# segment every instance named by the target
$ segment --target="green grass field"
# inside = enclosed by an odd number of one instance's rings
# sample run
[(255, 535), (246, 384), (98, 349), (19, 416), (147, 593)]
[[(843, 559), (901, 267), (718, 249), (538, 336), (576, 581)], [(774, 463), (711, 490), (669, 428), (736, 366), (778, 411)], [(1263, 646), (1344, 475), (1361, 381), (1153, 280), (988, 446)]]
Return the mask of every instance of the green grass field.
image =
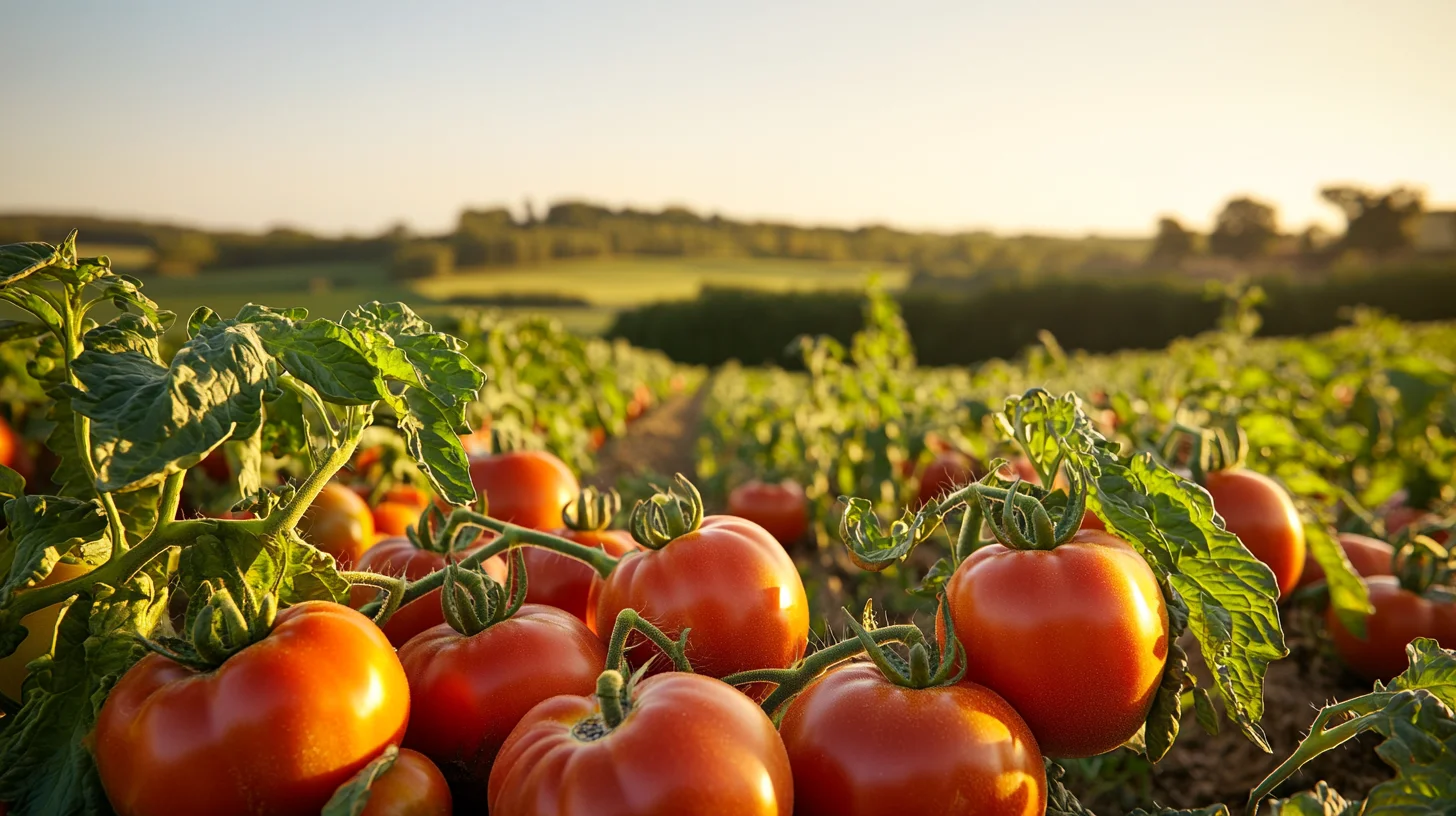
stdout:
[[(459, 300), (494, 296), (554, 294), (581, 298), (591, 305), (579, 307), (510, 307), (503, 311), (543, 313), (554, 316), (575, 331), (595, 334), (607, 330), (618, 310), (649, 302), (692, 298), (705, 286), (743, 287), (775, 291), (861, 289), (872, 274), (878, 274), (889, 289), (901, 289), (909, 279), (906, 269), (867, 264), (766, 259), (693, 259), (619, 258), (591, 261), (577, 261), (530, 267), (465, 269), (439, 280), (404, 282), (391, 280), (384, 265), (365, 263), (326, 263), (203, 270), (193, 277), (143, 276), (145, 289), (154, 300), (177, 313), (180, 321), (203, 304), (226, 316), (250, 302), (277, 307), (306, 307), (314, 314), (336, 318), (349, 308), (373, 300), (406, 302), (429, 319), (459, 307)], [(81, 246), (83, 255), (108, 254), (116, 268), (134, 273), (151, 263), (149, 251), (129, 247)]]

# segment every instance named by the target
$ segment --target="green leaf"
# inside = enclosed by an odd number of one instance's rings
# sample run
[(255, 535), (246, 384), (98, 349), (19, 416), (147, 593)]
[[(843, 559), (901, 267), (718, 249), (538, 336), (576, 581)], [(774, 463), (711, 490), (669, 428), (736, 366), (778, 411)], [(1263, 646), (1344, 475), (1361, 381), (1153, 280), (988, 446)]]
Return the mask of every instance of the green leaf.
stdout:
[(237, 322), (254, 325), (266, 349), (278, 358), (288, 372), (315, 389), (325, 401), (345, 405), (366, 405), (382, 400), (388, 391), (378, 368), (361, 349), (363, 341), (353, 332), (334, 322), (323, 319), (303, 321), (306, 311), (301, 309), (277, 312), (249, 304), (240, 311)]
[(1182, 693), (1192, 685), (1192, 678), (1188, 671), (1188, 655), (1170, 635), (1167, 662), (1164, 674), (1145, 723), (1144, 738), (1144, 753), (1150, 762), (1159, 762), (1172, 747), (1179, 733), (1182, 710)]
[(104, 353), (88, 349), (79, 355), (72, 367), (86, 391), (70, 389), (73, 410), (90, 417), (93, 453), (100, 489), (112, 491), (160, 480), (165, 475), (191, 467), (226, 438), (251, 436), (261, 423), (263, 397), (274, 389), (275, 365), (251, 327), (218, 324), (204, 327), (177, 352), (168, 368), (136, 352)]
[(203, 581), (222, 582), (229, 590), (240, 594), (243, 581), (256, 593), (275, 592), (281, 607), (309, 600), (324, 600), (342, 603), (347, 600), (350, 586), (340, 575), (333, 557), (323, 553), (294, 534), (264, 538), (231, 525), (217, 527), (214, 534), (200, 536), (194, 544), (182, 551), (179, 564), (179, 588), (189, 596), (194, 596)]
[(163, 332), (172, 325), (176, 317), (174, 313), (160, 308), (157, 304), (141, 292), (141, 282), (129, 276), (112, 274), (104, 278), (97, 285), (103, 297), (109, 297), (117, 308), (126, 311), (134, 309), (149, 322)]
[(18, 498), (4, 505), (8, 535), (14, 546), (13, 560), (0, 586), (0, 609), (5, 606), (15, 591), (32, 586), (49, 576), (56, 563), (66, 556), (94, 565), (101, 563), (108, 555), (111, 546), (106, 539), (107, 517), (97, 502), (50, 496), (31, 495)]
[(87, 332), (83, 339), (84, 348), (106, 353), (136, 352), (154, 360), (160, 359), (159, 344), (163, 333), (159, 327), (141, 316), (133, 314), (122, 314), (106, 324), (94, 328)]
[(1044, 759), (1047, 785), (1047, 795), (1046, 816), (1097, 816), (1094, 812), (1083, 806), (1071, 792), (1066, 789), (1063, 782), (1066, 772), (1061, 766), (1049, 759)]
[(1150, 811), (1139, 808), (1129, 812), (1126, 816), (1229, 816), (1229, 811), (1225, 805), (1220, 804), (1194, 809), (1179, 809), (1163, 808)]
[(52, 402), (47, 411), (47, 418), (53, 425), (45, 441), (46, 446), (57, 456), (57, 466), (51, 477), (59, 495), (82, 499), (96, 498), (96, 493), (81, 460), (75, 429), (75, 416), (71, 408), (71, 399), (69, 393), (63, 389), (52, 389)]
[(58, 248), (44, 242), (28, 242), (0, 246), (0, 286), (10, 285), (26, 277), (59, 261), (61, 256)]
[(32, 673), (26, 682), (24, 704), (7, 729), (0, 733), (0, 801), (11, 802), (12, 812), (79, 816), (112, 812), (86, 744), (110, 687), (146, 652), (134, 635), (149, 635), (167, 615), (167, 590), (143, 573), (119, 591), (98, 584), (93, 599), (83, 595), (67, 610), (59, 626), (54, 656), (45, 656), (32, 664)]
[(25, 479), (20, 473), (4, 465), (0, 465), (0, 503), (24, 495)]
[(0, 320), (0, 343), (35, 337), (48, 333), (51, 329), (40, 323), (6, 319), (8, 320)]
[(127, 533), (128, 541), (134, 544), (142, 540), (154, 530), (159, 517), (159, 506), (162, 492), (160, 483), (124, 492), (112, 493), (113, 499), (117, 506), (123, 528)]
[(954, 572), (955, 568), (948, 558), (940, 558), (936, 562), (926, 574), (918, 586), (910, 590), (912, 595), (928, 599), (934, 599), (942, 592), (945, 584)]
[(386, 747), (384, 752), (341, 786), (324, 806), (321, 816), (359, 816), (364, 812), (370, 798), (373, 783), (393, 767), (398, 756), (398, 747), (391, 745)]
[(1271, 803), (1271, 816), (1341, 816), (1352, 807), (1358, 808), (1359, 803), (1348, 802), (1326, 782), (1320, 781), (1313, 790), (1300, 793), (1282, 800)]
[(374, 339), (365, 349), (385, 376), (428, 391), (443, 408), (448, 409), (456, 428), (463, 432), (467, 431), (464, 409), (476, 396), (484, 382), (484, 374), (464, 353), (464, 343), (456, 338), (437, 332), (403, 303), (380, 304), (377, 300), (346, 313), (342, 322), (345, 328), (374, 332)]
[(840, 497), (846, 506), (840, 521), (840, 536), (848, 548), (851, 560), (862, 569), (879, 572), (901, 561), (919, 544), (928, 538), (941, 523), (942, 517), (934, 500), (918, 513), (905, 512), (901, 519), (891, 523), (888, 533), (884, 531), (871, 503), (867, 500), (853, 497)]
[(1219, 719), (1209, 691), (1201, 687), (1195, 687), (1193, 691), (1196, 721), (1205, 732), (1210, 735), (1216, 735), (1220, 732)]
[(1356, 574), (1343, 549), (1322, 523), (1305, 523), (1304, 528), (1306, 542), (1310, 553), (1324, 570), (1331, 603), (1342, 625), (1358, 638), (1365, 639), (1366, 618), (1374, 612), (1364, 581)]
[(389, 403), (395, 408), (399, 430), (405, 438), (407, 447), (435, 491), (448, 502), (457, 505), (470, 504), (476, 497), (470, 475), (468, 458), (459, 436), (445, 410), (428, 392), (410, 388), (402, 399), (391, 396)]

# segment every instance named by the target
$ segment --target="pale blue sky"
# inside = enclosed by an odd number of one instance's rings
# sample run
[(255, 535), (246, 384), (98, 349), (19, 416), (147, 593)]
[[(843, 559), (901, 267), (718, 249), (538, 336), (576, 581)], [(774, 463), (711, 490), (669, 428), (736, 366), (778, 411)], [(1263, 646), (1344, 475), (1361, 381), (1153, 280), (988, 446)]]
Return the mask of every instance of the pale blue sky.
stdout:
[(325, 231), (374, 231), (398, 219), (427, 231), (451, 226), (461, 206), (577, 197), (652, 208), (673, 202), (733, 216), (948, 229), (1146, 232), (1164, 211), (1205, 226), (1228, 195), (1247, 191), (1277, 202), (1288, 228), (1315, 218), (1338, 223), (1315, 192), (1324, 181), (1421, 182), (1437, 203), (1456, 201), (1456, 0), (1242, 0), (1219, 2), (732, 3), (30, 2), (0, 0), (0, 210), (76, 210), (242, 227), (287, 223)]

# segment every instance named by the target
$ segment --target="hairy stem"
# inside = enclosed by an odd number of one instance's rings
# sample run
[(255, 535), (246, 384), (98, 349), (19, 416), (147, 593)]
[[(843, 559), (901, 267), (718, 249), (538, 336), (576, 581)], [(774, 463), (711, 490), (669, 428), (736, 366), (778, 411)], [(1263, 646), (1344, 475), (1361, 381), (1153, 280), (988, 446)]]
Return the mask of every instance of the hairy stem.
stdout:
[[(837, 664), (865, 653), (865, 647), (858, 638), (851, 638), (820, 650), (802, 660), (795, 666), (783, 669), (759, 669), (735, 673), (723, 678), (724, 682), (737, 686), (758, 683), (773, 683), (778, 686), (761, 704), (764, 711), (772, 717), (779, 709), (827, 670)], [(904, 643), (921, 639), (923, 635), (919, 628), (911, 624), (882, 627), (866, 633), (877, 644), (896, 642)]]
[(1259, 803), (1277, 787), (1315, 757), (1343, 744), (1366, 730), (1368, 719), (1374, 715), (1369, 713), (1356, 717), (1331, 728), (1325, 728), (1329, 722), (1351, 711), (1383, 708), (1395, 692), (1379, 692), (1362, 696), (1321, 710), (1305, 740), (1293, 754), (1281, 764), (1252, 791), (1246, 809), (1246, 816), (1255, 816)]

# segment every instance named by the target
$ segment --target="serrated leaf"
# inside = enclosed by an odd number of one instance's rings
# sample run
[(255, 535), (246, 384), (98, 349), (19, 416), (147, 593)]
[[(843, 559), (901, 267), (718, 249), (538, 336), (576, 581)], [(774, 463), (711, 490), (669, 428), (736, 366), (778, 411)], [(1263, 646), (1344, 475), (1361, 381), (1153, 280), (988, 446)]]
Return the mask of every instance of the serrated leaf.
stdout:
[(365, 351), (385, 376), (428, 391), (452, 419), (452, 424), (458, 427), (465, 425), (464, 407), (476, 396), (484, 382), (484, 374), (464, 353), (464, 343), (456, 338), (437, 332), (403, 303), (382, 304), (376, 301), (347, 312), (342, 322), (345, 328), (376, 333), (374, 342), (366, 342)]
[(1324, 781), (1320, 781), (1314, 789), (1271, 803), (1271, 816), (1341, 816), (1351, 804)]
[(83, 339), (84, 348), (104, 353), (136, 352), (154, 360), (160, 358), (159, 345), (162, 336), (159, 327), (142, 316), (133, 314), (121, 314), (111, 321), (88, 331)]
[(876, 572), (884, 570), (905, 558), (917, 545), (927, 539), (940, 525), (942, 518), (934, 501), (917, 513), (906, 512), (899, 520), (892, 522), (888, 533), (883, 529), (870, 501), (861, 498), (841, 497), (846, 506), (840, 521), (840, 536), (847, 546), (851, 560), (862, 569)]
[(1061, 766), (1049, 759), (1044, 759), (1047, 793), (1046, 816), (1097, 816), (1094, 812), (1082, 805), (1074, 795), (1065, 788), (1063, 781), (1066, 771)]
[(1144, 737), (1144, 752), (1149, 761), (1158, 762), (1164, 757), (1174, 744), (1180, 729), (1182, 710), (1182, 693), (1192, 684), (1188, 671), (1188, 655), (1170, 636), (1168, 656), (1163, 678), (1157, 690), (1145, 724)]
[(1357, 638), (1364, 639), (1367, 617), (1374, 612), (1364, 581), (1356, 574), (1343, 549), (1322, 523), (1306, 523), (1304, 527), (1306, 544), (1311, 555), (1324, 570), (1331, 603), (1342, 625)]
[(151, 634), (167, 613), (167, 590), (143, 573), (119, 591), (99, 585), (93, 599), (83, 595), (66, 612), (59, 625), (54, 655), (40, 658), (26, 682), (24, 704), (7, 729), (0, 733), (0, 800), (9, 801), (15, 812), (79, 816), (112, 812), (86, 744), (110, 687), (146, 652), (134, 636)]
[(50, 496), (23, 496), (7, 503), (5, 509), (8, 536), (14, 547), (13, 561), (0, 586), (0, 609), (5, 606), (15, 591), (32, 586), (49, 576), (56, 563), (64, 557), (71, 557), (92, 564), (99, 564), (109, 552), (109, 544), (106, 540), (107, 518), (97, 502)]
[(1211, 696), (1207, 689), (1198, 686), (1192, 690), (1195, 707), (1195, 718), (1202, 729), (1209, 735), (1217, 735), (1220, 730), (1220, 721)]
[(60, 260), (60, 253), (57, 247), (41, 242), (26, 242), (0, 246), (0, 286), (5, 286), (18, 281)]
[(454, 505), (467, 505), (477, 497), (470, 477), (469, 462), (459, 435), (443, 407), (438, 404), (429, 393), (418, 389), (409, 388), (403, 398), (391, 397), (389, 402), (396, 412), (399, 429), (405, 439), (407, 447), (436, 493)]
[(193, 466), (215, 447), (232, 436), (250, 437), (261, 423), (263, 398), (273, 389), (275, 372), (271, 358), (251, 327), (212, 325), (204, 327), (177, 352), (168, 368), (136, 352), (106, 353), (84, 350), (72, 365), (85, 390), (71, 390), (72, 409), (92, 419), (91, 438), (99, 489), (111, 491), (132, 487)]
[(0, 503), (24, 495), (25, 479), (21, 474), (7, 466), (0, 465)]
[(86, 499), (94, 498), (96, 494), (89, 477), (81, 461), (75, 428), (75, 416), (71, 409), (70, 394), (60, 388), (51, 392), (52, 401), (46, 416), (53, 425), (44, 443), (57, 456), (57, 465), (50, 477), (59, 495), (73, 498)]
[(322, 809), (321, 816), (361, 816), (367, 806), (371, 794), (372, 784), (393, 767), (398, 757), (398, 748), (390, 744), (379, 757), (372, 761), (339, 788)]
[(231, 591), (240, 594), (242, 580), (256, 593), (275, 592), (282, 607), (310, 600), (324, 600), (342, 603), (347, 600), (350, 585), (340, 576), (335, 560), (292, 533), (283, 536), (261, 537), (232, 526), (219, 526), (214, 534), (200, 536), (194, 544), (182, 551), (179, 566), (179, 588), (190, 597), (196, 594), (203, 581), (222, 582)]
[(378, 368), (362, 351), (360, 338), (339, 324), (323, 319), (303, 321), (307, 311), (300, 309), (277, 312), (249, 304), (240, 311), (237, 321), (254, 326), (268, 351), (279, 359), (288, 372), (313, 388), (325, 401), (345, 405), (369, 405), (384, 398), (387, 387)]
[(909, 591), (915, 596), (930, 599), (936, 598), (943, 590), (945, 584), (954, 573), (955, 568), (948, 558), (940, 558), (927, 572), (920, 584)]
[(7, 320), (0, 320), (0, 343), (36, 337), (47, 333), (51, 330), (43, 324), (30, 321)]
[(175, 321), (176, 315), (169, 311), (161, 309), (155, 302), (141, 292), (140, 282), (128, 276), (111, 274), (101, 280), (97, 285), (102, 295), (112, 300), (113, 304), (124, 311), (134, 309), (149, 322), (162, 331), (166, 331)]

